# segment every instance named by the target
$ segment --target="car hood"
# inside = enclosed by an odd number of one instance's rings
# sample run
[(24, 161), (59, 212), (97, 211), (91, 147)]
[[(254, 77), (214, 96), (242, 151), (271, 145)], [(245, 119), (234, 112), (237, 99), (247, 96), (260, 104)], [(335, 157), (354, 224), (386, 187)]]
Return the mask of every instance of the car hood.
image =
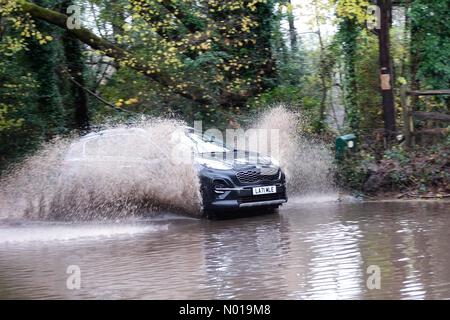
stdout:
[(205, 154), (199, 154), (195, 155), (194, 159), (196, 164), (202, 166), (214, 169), (225, 170), (239, 170), (248, 168), (261, 167), (278, 167), (273, 161), (270, 157), (258, 154), (253, 152), (236, 151), (234, 152), (225, 153)]

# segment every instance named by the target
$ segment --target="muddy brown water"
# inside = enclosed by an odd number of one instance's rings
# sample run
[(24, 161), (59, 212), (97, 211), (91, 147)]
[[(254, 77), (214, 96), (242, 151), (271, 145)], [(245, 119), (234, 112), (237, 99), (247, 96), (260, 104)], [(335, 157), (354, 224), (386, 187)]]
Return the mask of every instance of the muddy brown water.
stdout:
[[(450, 202), (436, 202), (318, 203), (296, 199), (292, 200), (276, 214), (221, 221), (209, 221), (185, 218), (169, 214), (157, 218), (117, 222), (69, 224), (65, 223), (31, 222), (23, 220), (0, 220), (0, 298), (55, 299), (281, 299), (450, 299)], [(367, 284), (367, 267), (376, 265), (380, 271), (380, 289), (368, 289)], [(78, 266), (80, 271), (80, 289), (67, 289), (68, 266)]]

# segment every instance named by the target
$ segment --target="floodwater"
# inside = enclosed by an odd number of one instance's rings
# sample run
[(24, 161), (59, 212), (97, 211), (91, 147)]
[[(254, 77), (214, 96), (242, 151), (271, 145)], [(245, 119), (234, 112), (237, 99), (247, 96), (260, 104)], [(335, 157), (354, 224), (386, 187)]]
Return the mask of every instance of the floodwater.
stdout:
[[(32, 222), (24, 220), (0, 220), (0, 298), (5, 299), (62, 299), (344, 299), (450, 299), (450, 202), (359, 202), (341, 203), (300, 199), (292, 200), (276, 214), (221, 221), (210, 221), (187, 218), (169, 214), (157, 218), (116, 222), (70, 224), (66, 223)], [(371, 274), (367, 273), (369, 266), (378, 266), (380, 273), (380, 288), (368, 288), (367, 281)], [(72, 286), (79, 279), (80, 289)]]

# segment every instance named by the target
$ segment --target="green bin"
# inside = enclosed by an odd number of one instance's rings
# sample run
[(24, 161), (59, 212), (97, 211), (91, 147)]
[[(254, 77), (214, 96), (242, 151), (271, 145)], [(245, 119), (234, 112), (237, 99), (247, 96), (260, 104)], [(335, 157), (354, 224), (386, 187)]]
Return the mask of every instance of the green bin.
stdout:
[(341, 136), (336, 139), (336, 144), (335, 142), (336, 150), (336, 159), (340, 160), (344, 159), (345, 155), (350, 153), (354, 153), (356, 150), (356, 135), (354, 134), (349, 134), (347, 135)]

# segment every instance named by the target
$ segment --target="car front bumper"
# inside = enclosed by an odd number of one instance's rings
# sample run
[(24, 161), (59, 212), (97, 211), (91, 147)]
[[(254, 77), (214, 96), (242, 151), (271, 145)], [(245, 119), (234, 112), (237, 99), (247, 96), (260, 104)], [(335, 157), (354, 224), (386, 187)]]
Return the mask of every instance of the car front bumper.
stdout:
[[(201, 186), (201, 190), (203, 202), (203, 208), (205, 213), (212, 212), (228, 212), (232, 213), (240, 210), (251, 209), (277, 208), (288, 200), (286, 192), (286, 181), (284, 173), (281, 170), (276, 178), (270, 181), (260, 181), (253, 183), (242, 183), (236, 176), (237, 171), (229, 170), (216, 170), (204, 167), (199, 170), (199, 175)], [(253, 195), (253, 188), (258, 187), (266, 187), (269, 186), (276, 186), (275, 194)]]
[(273, 207), (277, 207), (287, 202), (286, 189), (285, 185), (278, 183), (276, 186), (276, 193), (261, 195), (253, 195), (253, 187), (258, 187), (262, 185), (259, 185), (233, 188), (229, 188), (217, 189), (224, 194), (217, 194), (214, 200), (208, 205), (209, 209), (217, 211), (232, 211), (249, 208)]

